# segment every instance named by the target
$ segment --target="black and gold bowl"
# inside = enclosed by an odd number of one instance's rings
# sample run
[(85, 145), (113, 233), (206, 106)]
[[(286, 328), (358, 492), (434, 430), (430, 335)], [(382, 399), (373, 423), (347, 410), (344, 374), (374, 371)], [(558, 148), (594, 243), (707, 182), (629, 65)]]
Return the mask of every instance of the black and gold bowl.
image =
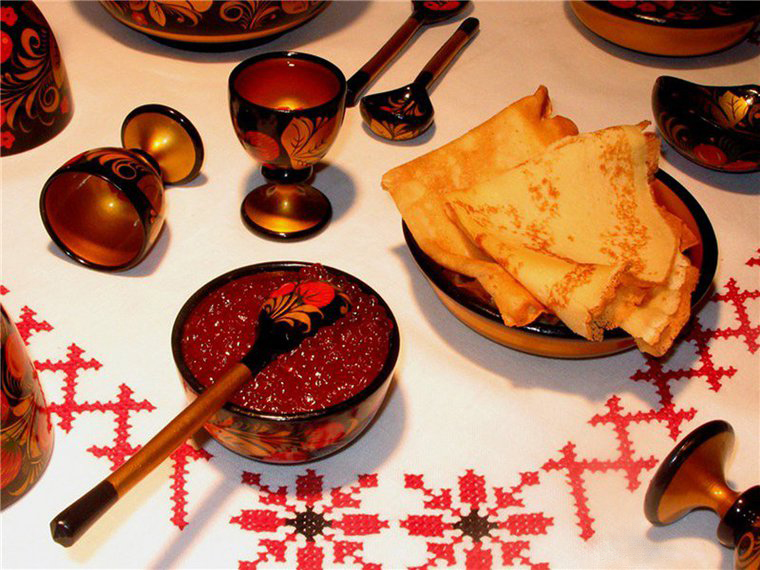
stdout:
[[(635, 347), (635, 341), (629, 334), (620, 329), (606, 331), (603, 340), (594, 342), (577, 335), (556, 319), (540, 319), (522, 327), (511, 327), (504, 324), (498, 310), (478, 283), (472, 279), (446, 269), (437, 263), (420, 248), (405, 223), (403, 229), (405, 240), (415, 260), (444, 306), (461, 321), (476, 332), (495, 342), (516, 350), (539, 356), (572, 359), (600, 357), (615, 354)], [(716, 237), (709, 219), (695, 198), (679, 183), (669, 175), (660, 170), (653, 185), (658, 203), (683, 220), (691, 232), (698, 237), (699, 242), (685, 253), (700, 272), (698, 283), (692, 295), (692, 311), (702, 303), (709, 289), (716, 271), (718, 254)]]
[[(222, 287), (254, 277), (281, 281), (283, 277), (296, 281), (303, 271), (325, 272), (336, 282), (359, 291), (367, 298), (360, 302), (380, 309), (389, 328), (387, 351), (381, 367), (365, 386), (351, 396), (311, 410), (291, 412), (264, 408), (258, 409), (231, 401), (224, 404), (205, 424), (206, 431), (223, 446), (244, 457), (267, 463), (290, 464), (316, 460), (341, 450), (366, 430), (381, 408), (389, 389), (397, 365), (401, 341), (397, 322), (390, 308), (382, 297), (368, 285), (354, 276), (335, 268), (296, 261), (276, 261), (252, 265), (236, 269), (217, 277), (199, 289), (186, 301), (175, 320), (171, 340), (173, 357), (189, 399), (194, 399), (206, 388), (189, 364), (186, 341), (188, 324), (197, 313), (206, 314), (213, 309), (208, 300)], [(340, 384), (345, 378), (321, 376), (317, 373), (307, 384)], [(208, 343), (217, 331), (210, 327), (205, 329), (202, 338), (191, 338), (187, 343)], [(377, 347), (377, 337), (365, 336), (365, 347)], [(240, 304), (229, 290), (225, 294), (231, 307)], [(278, 394), (269, 393), (269, 400), (278, 400)], [(307, 390), (304, 384), (298, 384), (297, 391)], [(297, 382), (297, 374), (292, 374), (291, 381)], [(335, 352), (336, 346), (324, 350)], [(312, 350), (308, 358), (316, 358)]]
[(232, 2), (212, 1), (208, 0), (189, 2), (135, 2), (127, 0), (101, 0), (101, 4), (106, 11), (119, 22), (161, 43), (184, 49), (199, 51), (223, 51), (240, 49), (267, 42), (306, 23), (324, 10), (329, 2), (310, 0), (239, 0)]
[(625, 48), (653, 55), (677, 57), (705, 55), (726, 49), (744, 40), (760, 20), (760, 5), (756, 2), (732, 1), (700, 1), (654, 2), (637, 0), (615, 1), (597, 1), (573, 0), (569, 3), (576, 16), (589, 30), (608, 41)]
[(654, 117), (661, 134), (671, 146), (687, 159), (703, 167), (718, 171), (731, 173), (754, 172), (760, 170), (760, 85), (713, 86), (701, 85), (671, 76), (660, 76), (655, 82), (652, 93), (652, 105)]

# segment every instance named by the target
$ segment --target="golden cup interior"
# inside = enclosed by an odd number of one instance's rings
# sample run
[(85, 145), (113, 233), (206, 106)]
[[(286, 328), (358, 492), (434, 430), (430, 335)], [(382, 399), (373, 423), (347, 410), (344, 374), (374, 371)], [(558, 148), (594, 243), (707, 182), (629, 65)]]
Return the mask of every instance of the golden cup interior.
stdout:
[(145, 228), (135, 207), (120, 189), (101, 177), (81, 172), (66, 172), (54, 177), (47, 187), (44, 199), (44, 215), (52, 236), (61, 248), (72, 257), (87, 264), (104, 268), (117, 268), (126, 266), (139, 257), (145, 246), (146, 238)]
[(737, 494), (727, 487), (724, 472), (724, 464), (733, 445), (734, 435), (730, 432), (723, 432), (706, 441), (692, 452), (675, 472), (663, 492), (656, 510), (657, 520), (662, 524), (668, 524), (682, 517), (692, 510), (699, 508), (707, 508), (722, 516), (736, 499)]
[(234, 82), (234, 88), (243, 99), (265, 108), (280, 110), (293, 110), (313, 108), (329, 102), (340, 94), (342, 83), (340, 78), (329, 68), (314, 61), (286, 56), (255, 61), (240, 72)]

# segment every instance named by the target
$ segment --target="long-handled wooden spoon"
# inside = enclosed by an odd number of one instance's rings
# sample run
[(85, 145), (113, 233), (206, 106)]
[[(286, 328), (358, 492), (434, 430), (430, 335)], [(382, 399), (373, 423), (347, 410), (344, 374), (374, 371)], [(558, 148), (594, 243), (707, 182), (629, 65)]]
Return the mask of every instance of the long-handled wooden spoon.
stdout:
[(395, 33), (365, 65), (347, 80), (347, 89), (346, 108), (355, 106), (364, 90), (404, 47), (422, 26), (440, 22), (449, 19), (458, 14), (469, 4), (469, 0), (455, 1), (430, 1), (412, 0), (413, 12), (405, 22)]
[(435, 81), (478, 30), (479, 22), (476, 18), (467, 18), (449, 39), (430, 60), (412, 83), (397, 89), (367, 96), (361, 99), (360, 110), (365, 123), (377, 135), (390, 140), (408, 140), (418, 136), (428, 129), (433, 122), (434, 112), (427, 90)]
[(279, 354), (293, 349), (323, 326), (331, 324), (348, 312), (350, 305), (348, 297), (328, 283), (317, 281), (286, 285), (273, 292), (264, 303), (258, 317), (256, 341), (244, 357), (229, 369), (123, 465), (54, 518), (50, 524), (53, 539), (64, 546), (71, 546), (109, 508), (194, 433), (244, 384), (251, 379)]

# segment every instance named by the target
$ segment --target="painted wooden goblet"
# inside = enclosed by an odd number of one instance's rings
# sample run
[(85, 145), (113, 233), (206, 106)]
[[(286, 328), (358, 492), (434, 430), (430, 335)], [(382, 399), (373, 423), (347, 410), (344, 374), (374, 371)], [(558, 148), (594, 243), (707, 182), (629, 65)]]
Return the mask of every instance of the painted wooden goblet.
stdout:
[(178, 111), (162, 105), (151, 104), (141, 106), (131, 111), (122, 124), (121, 138), (124, 148), (106, 147), (89, 150), (74, 157), (53, 173), (44, 186), (40, 200), (40, 210), (44, 225), (54, 242), (71, 258), (88, 267), (110, 271), (129, 269), (141, 261), (155, 242), (163, 225), (165, 215), (164, 184), (183, 184), (196, 177), (202, 166), (204, 151), (200, 136), (191, 122)]
[(645, 497), (645, 515), (650, 522), (656, 525), (666, 525), (676, 521), (696, 508), (709, 508), (721, 517), (717, 531), (718, 540), (725, 546), (734, 549), (735, 569), (760, 570), (760, 485), (753, 486), (742, 493), (736, 492), (727, 485), (724, 473), (725, 462), (732, 450), (735, 438), (733, 428), (726, 421), (716, 420), (702, 425), (683, 439), (663, 461), (651, 481)]
[(326, 196), (307, 182), (313, 173), (313, 166), (322, 159), (336, 138), (345, 114), (346, 81), (343, 74), (335, 65), (317, 56), (294, 52), (271, 52), (248, 58), (235, 68), (229, 77), (229, 97), (231, 117), (235, 132), (246, 151), (262, 164), (261, 171), (267, 182), (251, 191), (242, 203), (241, 214), (249, 228), (268, 237), (283, 239), (304, 238), (322, 229), (332, 216), (332, 207)]

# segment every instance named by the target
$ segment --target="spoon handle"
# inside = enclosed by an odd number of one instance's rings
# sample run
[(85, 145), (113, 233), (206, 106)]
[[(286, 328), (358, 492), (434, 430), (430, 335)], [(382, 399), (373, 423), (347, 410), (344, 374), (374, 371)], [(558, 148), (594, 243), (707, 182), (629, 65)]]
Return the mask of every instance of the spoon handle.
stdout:
[(456, 31), (428, 62), (416, 78), (413, 83), (420, 85), (427, 90), (448, 66), (454, 58), (465, 46), (478, 30), (479, 26), (479, 19), (471, 17), (463, 21)]
[(70, 546), (119, 499), (123, 496), (184, 442), (188, 437), (200, 429), (203, 425), (231, 396), (236, 390), (253, 377), (271, 360), (271, 356), (257, 359), (254, 371), (244, 364), (237, 363), (225, 372), (222, 377), (206, 389), (155, 436), (118, 469), (56, 516), (50, 523), (51, 532), (54, 540), (64, 546)]
[(355, 106), (364, 90), (397, 55), (420, 28), (422, 23), (414, 12), (395, 33), (365, 65), (347, 80), (347, 87), (346, 108)]
[(118, 469), (55, 517), (50, 524), (53, 540), (64, 546), (70, 546), (121, 497), (140, 481), (203, 425), (242, 385), (251, 380), (277, 355), (297, 347), (305, 337), (314, 335), (320, 327), (331, 324), (347, 313), (351, 305), (349, 297), (328, 283), (316, 281), (300, 283), (287, 283), (271, 293), (262, 306), (258, 320), (259, 334), (253, 345), (240, 361), (227, 370), (144, 446)]

